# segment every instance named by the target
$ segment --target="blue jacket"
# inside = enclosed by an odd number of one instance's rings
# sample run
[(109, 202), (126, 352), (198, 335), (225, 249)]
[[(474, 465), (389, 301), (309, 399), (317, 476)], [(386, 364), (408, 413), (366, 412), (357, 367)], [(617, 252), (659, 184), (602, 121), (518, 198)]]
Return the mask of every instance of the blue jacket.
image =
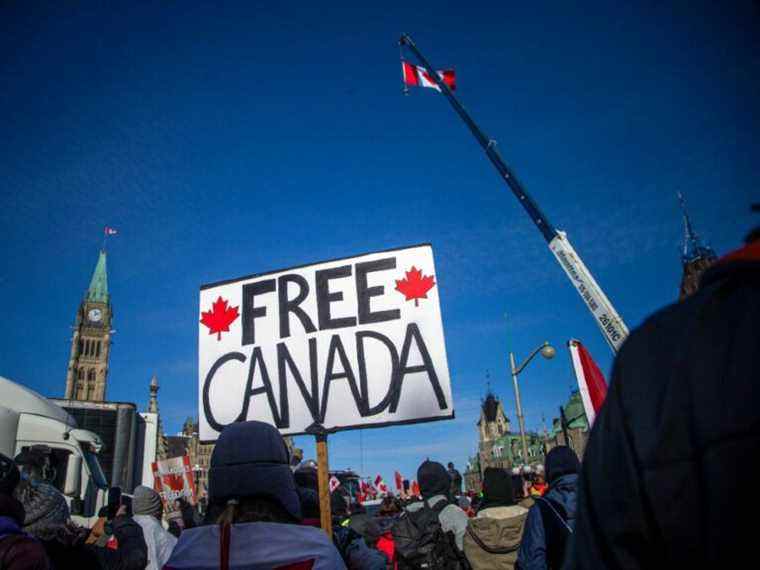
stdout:
[[(545, 570), (549, 569), (547, 557), (547, 538), (539, 505), (533, 505), (530, 509), (526, 522), (522, 541), (518, 555), (518, 565), (521, 570)], [(558, 478), (546, 493), (545, 498), (558, 503), (563, 507), (568, 517), (567, 522), (570, 527), (574, 529), (577, 497), (576, 493), (578, 474), (569, 474)]]
[[(230, 570), (267, 570), (281, 566), (312, 561), (314, 570), (345, 570), (345, 566), (338, 552), (324, 532), (315, 528), (291, 524), (255, 522), (233, 524), (231, 528), (230, 553)], [(219, 567), (220, 539), (220, 529), (218, 525), (208, 525), (194, 528), (183, 532), (164, 570), (214, 570)]]
[(386, 570), (388, 562), (386, 555), (375, 549), (369, 547), (366, 543), (364, 538), (349, 528), (341, 526), (338, 526), (333, 528), (334, 542), (344, 561), (348, 570)]

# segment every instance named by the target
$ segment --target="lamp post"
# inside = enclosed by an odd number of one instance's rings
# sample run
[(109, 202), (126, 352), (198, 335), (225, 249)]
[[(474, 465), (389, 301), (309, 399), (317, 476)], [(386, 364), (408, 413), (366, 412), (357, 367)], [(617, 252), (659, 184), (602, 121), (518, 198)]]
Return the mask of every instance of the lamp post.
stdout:
[(201, 472), (201, 468), (199, 464), (196, 463), (193, 467), (194, 481), (194, 487), (195, 487), (194, 491), (196, 506), (199, 501), (200, 485), (199, 481)]
[(528, 450), (525, 429), (524, 416), (522, 410), (520, 394), (518, 382), (518, 376), (536, 355), (540, 352), (543, 357), (547, 359), (553, 358), (556, 353), (555, 349), (546, 341), (538, 347), (517, 367), (514, 353), (510, 351), (510, 363), (516, 403), (523, 453), (523, 460), (527, 465), (528, 457)]

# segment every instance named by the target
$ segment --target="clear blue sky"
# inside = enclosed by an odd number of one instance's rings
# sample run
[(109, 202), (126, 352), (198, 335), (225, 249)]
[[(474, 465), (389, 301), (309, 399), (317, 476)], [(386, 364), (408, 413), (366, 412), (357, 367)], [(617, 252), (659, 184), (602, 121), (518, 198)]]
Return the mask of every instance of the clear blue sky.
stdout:
[[(0, 7), (0, 226), (2, 230), (0, 289), (4, 299), (0, 373), (50, 396), (63, 395), (71, 324), (95, 263), (104, 224), (121, 232), (109, 244), (109, 282), (117, 329), (109, 379), (109, 398), (146, 404), (149, 378), (156, 372), (161, 384), (160, 405), (168, 433), (176, 433), (186, 415), (196, 415), (198, 289), (202, 283), (357, 253), (426, 242), (434, 245), (457, 420), (363, 432), (365, 473), (391, 475), (396, 467), (410, 476), (425, 456), (462, 465), (477, 446), (475, 423), (488, 369), (494, 388), (514, 421), (514, 404), (506, 369), (508, 349), (522, 356), (546, 338), (560, 349), (554, 361), (537, 361), (524, 373), (522, 387), (529, 428), (553, 417), (574, 383), (564, 343), (573, 336), (585, 342), (606, 372), (612, 357), (596, 326), (542, 240), (445, 100), (430, 89), (401, 96), (397, 38), (408, 31), (435, 66), (456, 66), (460, 98), (491, 137), (555, 225), (565, 230), (630, 328), (677, 296), (681, 223), (675, 194), (684, 191), (697, 229), (720, 254), (734, 248), (754, 222), (748, 203), (758, 198), (760, 63), (757, 3), (591, 2), (582, 9), (556, 2), (447, 3), (287, 3), (280, 6), (226, 3), (223, 7), (161, 2), (151, 6), (14, 2)], [(331, 438), (332, 466), (360, 468), (359, 431)], [(304, 436), (297, 441), (311, 454), (314, 448)]]

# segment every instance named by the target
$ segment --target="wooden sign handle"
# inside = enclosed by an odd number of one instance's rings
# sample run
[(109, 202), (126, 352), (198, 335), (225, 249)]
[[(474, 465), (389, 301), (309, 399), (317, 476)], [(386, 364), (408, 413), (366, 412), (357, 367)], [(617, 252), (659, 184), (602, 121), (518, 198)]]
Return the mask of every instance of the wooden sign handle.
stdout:
[(327, 437), (326, 433), (316, 435), (317, 458), (318, 468), (318, 481), (320, 512), (320, 519), (321, 527), (332, 540), (332, 525), (331, 506), (329, 484), (329, 465), (328, 458)]

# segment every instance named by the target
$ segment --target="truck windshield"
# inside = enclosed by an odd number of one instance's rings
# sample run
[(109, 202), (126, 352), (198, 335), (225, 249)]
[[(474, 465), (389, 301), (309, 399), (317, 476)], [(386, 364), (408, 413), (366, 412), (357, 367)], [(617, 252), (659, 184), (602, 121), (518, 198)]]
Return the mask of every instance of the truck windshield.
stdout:
[(108, 489), (108, 484), (102, 470), (98, 460), (97, 454), (91, 451), (84, 445), (81, 446), (85, 460), (92, 475), (93, 481), (96, 486), (102, 489)]

